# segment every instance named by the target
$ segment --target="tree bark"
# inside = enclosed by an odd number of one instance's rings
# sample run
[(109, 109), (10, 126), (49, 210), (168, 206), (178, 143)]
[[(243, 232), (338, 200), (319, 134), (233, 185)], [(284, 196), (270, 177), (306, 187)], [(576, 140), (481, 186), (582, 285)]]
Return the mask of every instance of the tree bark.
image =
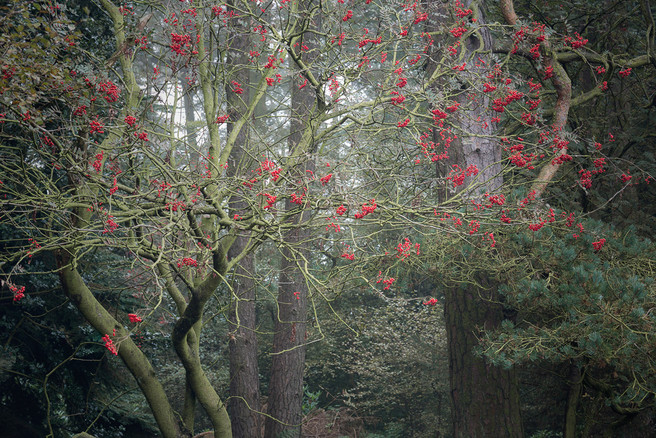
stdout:
[[(557, 98), (554, 108), (552, 127), (553, 131), (562, 131), (566, 125), (568, 118), (572, 97), (572, 91), (571, 80), (563, 67), (554, 55), (549, 36), (541, 43), (543, 56), (542, 65), (545, 70), (549, 68), (553, 69), (553, 73), (551, 81), (556, 91)], [(536, 198), (540, 198), (562, 164), (555, 158), (552, 162), (544, 166), (540, 171), (536, 181), (533, 185), (532, 189), (535, 193)], [(513, 0), (500, 0), (500, 10), (506, 22), (511, 25), (516, 25), (518, 18), (515, 12)], [(567, 153), (567, 149), (563, 148), (556, 158)]]
[[(311, 214), (304, 200), (299, 207), (287, 197), (285, 207), (287, 212), (300, 209), (298, 213), (291, 215), (288, 221), (295, 225), (285, 233), (286, 246), (281, 250), (282, 256), (277, 303), (277, 315), (274, 322), (274, 331), (272, 368), (269, 388), (268, 411), (269, 415), (265, 422), (265, 438), (277, 438), (283, 434), (287, 438), (301, 437), (301, 429), (303, 389), (303, 379), (306, 350), (306, 330), (308, 295), (309, 291), (304, 272), (308, 267), (303, 263), (308, 260), (309, 252), (307, 247), (309, 235), (303, 224)], [(316, 124), (311, 120), (315, 98), (313, 90), (309, 87), (299, 89), (300, 82), (292, 81), (292, 111), (288, 144), (291, 157), (300, 157), (300, 162), (290, 169), (289, 181), (297, 182), (293, 188), (299, 196), (307, 187), (305, 183), (309, 175), (314, 175), (315, 165), (311, 155), (313, 151), (312, 136), (305, 135), (308, 131), (316, 129)]]
[[(255, 298), (254, 269), (253, 256), (249, 255), (243, 259), (233, 274), (233, 294), (229, 317), (229, 322), (231, 326), (229, 346), (230, 358), (230, 398), (228, 406), (232, 424), (233, 436), (237, 438), (245, 438), (257, 436), (261, 433), (261, 426), (259, 394), (259, 375), (257, 359), (256, 317)], [(248, 241), (246, 236), (239, 236), (234, 243), (229, 254), (243, 250)]]
[[(232, 274), (232, 294), (228, 320), (230, 324), (229, 342), (230, 364), (230, 396), (228, 408), (231, 419), (233, 437), (238, 438), (247, 438), (259, 436), (261, 432), (259, 377), (257, 358), (256, 311), (255, 301), (256, 297), (253, 254), (251, 252), (245, 256)], [(230, 91), (230, 80), (226, 88), (226, 96), (228, 107), (228, 137), (232, 133), (234, 122), (245, 116), (247, 106), (250, 102), (250, 64), (248, 55), (251, 42), (248, 28), (240, 21), (231, 21), (229, 39), (227, 46), (227, 65), (231, 66), (230, 79), (242, 84), (244, 91), (240, 96)], [(245, 176), (250, 166), (249, 151), (251, 156), (256, 155), (250, 150), (248, 125), (244, 125), (238, 134), (228, 164), (228, 174)], [(250, 232), (242, 231), (236, 237), (228, 253), (228, 258), (232, 259), (240, 255), (248, 247)], [(238, 192), (230, 197), (230, 216), (243, 215), (250, 207)], [(228, 8), (233, 8), (229, 2)]]
[[(484, 437), (523, 437), (523, 429), (521, 420), (517, 378), (514, 369), (507, 370), (493, 366), (474, 354), (474, 348), (478, 345), (477, 335), (480, 329), (495, 329), (503, 319), (503, 308), (498, 304), (498, 295), (495, 284), (491, 284), (485, 279), (479, 279), (478, 286), (466, 280), (460, 287), (452, 287), (445, 292), (445, 316), (448, 346), (452, 410), (453, 436), (457, 438)], [(477, 176), (468, 177), (459, 189), (465, 198), (479, 198), (485, 192), (492, 193), (500, 188), (503, 182), (501, 174), (501, 149), (493, 139), (494, 126), (490, 120), (488, 99), (484, 95), (476, 102), (468, 101), (465, 89), (456, 99), (470, 110), (458, 112), (458, 124), (463, 132), (450, 148), (448, 165), (457, 164), (463, 169), (475, 164), (479, 171)], [(465, 42), (469, 69), (463, 73), (463, 85), (476, 80), (476, 76), (484, 75), (489, 63), (475, 62), (471, 57), (482, 58), (486, 57), (478, 50), (490, 51), (493, 44), (488, 30), (481, 27), (478, 32), (471, 35)], [(433, 32), (443, 30), (444, 4), (432, 0), (428, 5), (431, 19), (428, 24)], [(474, 9), (478, 24), (484, 26), (483, 2), (466, 1), (464, 6)], [(442, 165), (436, 171), (443, 176), (450, 167)], [(437, 63), (439, 56), (436, 52), (430, 63)], [(427, 71), (430, 75), (437, 66), (429, 65)], [(451, 194), (445, 192), (444, 200)]]
[[(192, 171), (198, 171), (200, 156), (197, 143), (196, 134), (193, 124), (195, 120), (194, 93), (193, 87), (190, 87), (188, 80), (181, 78), (183, 94), (183, 102), (185, 117), (185, 150), (187, 151), (189, 159), (189, 169)], [(193, 434), (194, 430), (197, 401), (196, 396), (190, 384), (188, 375), (185, 379), (185, 389), (183, 407), (181, 414), (182, 420), (186, 428)], [(189, 345), (198, 355), (200, 347), (199, 343), (200, 337), (201, 324), (197, 324), (195, 328), (196, 335), (193, 339), (196, 341), (197, 345)]]
[(196, 171), (199, 165), (200, 155), (197, 142), (196, 128), (192, 125), (195, 121), (194, 97), (193, 88), (189, 86), (188, 82), (183, 79), (183, 100), (185, 115), (185, 123), (186, 143), (189, 156), (189, 166), (191, 171)]
[(482, 437), (523, 437), (518, 390), (516, 375), (513, 369), (507, 370), (487, 364), (484, 359), (475, 355), (473, 351), (478, 342), (477, 336), (479, 329), (493, 329), (499, 325), (503, 319), (501, 306), (492, 302), (497, 296), (495, 286), (491, 285), (488, 291), (474, 286), (470, 287), (456, 288), (447, 291), (445, 298), (445, 318), (447, 326), (450, 382), (453, 407), (453, 436), (457, 438)]
[[(175, 324), (171, 338), (175, 350), (185, 369), (187, 381), (196, 398), (206, 412), (212, 424), (216, 438), (232, 438), (230, 419), (225, 405), (211, 384), (202, 367), (197, 349), (198, 345), (195, 327), (201, 319), (204, 308), (216, 289), (218, 284), (225, 275), (225, 253), (218, 251), (214, 256), (214, 268), (217, 274), (208, 277), (196, 287), (191, 290), (189, 302), (181, 316)], [(167, 284), (167, 288), (175, 288), (174, 284)], [(167, 277), (167, 283), (171, 280)]]
[[(277, 438), (284, 432), (286, 437), (300, 437), (302, 414), (303, 378), (306, 350), (305, 343), (308, 289), (297, 265), (297, 256), (287, 247), (282, 250), (282, 258), (277, 305), (278, 310), (275, 323), (271, 377), (269, 386), (268, 411), (269, 415), (265, 423), (265, 438)], [(303, 241), (304, 231), (295, 229), (287, 234), (286, 239), (292, 245)]]
[(563, 438), (576, 438), (577, 412), (582, 386), (582, 377), (579, 367), (572, 362), (569, 367), (569, 375), (567, 381), (568, 386), (568, 391), (563, 432)]

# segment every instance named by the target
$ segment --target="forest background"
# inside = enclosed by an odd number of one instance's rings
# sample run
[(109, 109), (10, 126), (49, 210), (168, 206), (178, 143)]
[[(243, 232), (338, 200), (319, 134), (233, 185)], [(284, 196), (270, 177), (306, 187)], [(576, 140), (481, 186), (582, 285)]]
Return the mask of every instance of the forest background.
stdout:
[(1, 436), (71, 436), (82, 431), (100, 437), (192, 436), (211, 429), (217, 437), (473, 437), (648, 437), (656, 434), (656, 327), (654, 231), (655, 47), (654, 6), (647, 1), (520, 1), (264, 0), (135, 2), (33, 0), (0, 3), (0, 340)]

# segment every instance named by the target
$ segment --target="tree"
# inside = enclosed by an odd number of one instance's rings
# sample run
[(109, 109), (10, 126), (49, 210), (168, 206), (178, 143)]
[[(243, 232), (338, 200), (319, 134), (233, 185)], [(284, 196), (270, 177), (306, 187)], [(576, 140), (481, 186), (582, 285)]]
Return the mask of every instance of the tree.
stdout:
[[(305, 278), (310, 252), (308, 247), (312, 237), (305, 226), (312, 213), (295, 208), (299, 203), (307, 209), (303, 199), (309, 188), (303, 181), (308, 173), (314, 174), (316, 167), (311, 157), (316, 153), (315, 137), (319, 127), (314, 118), (315, 96), (311, 89), (298, 88), (302, 83), (297, 79), (291, 83), (291, 97), (290, 132), (288, 138), (289, 157), (297, 157), (296, 162), (289, 172), (290, 188), (297, 196), (293, 199), (286, 199), (285, 206), (289, 223), (296, 226), (285, 232), (284, 239), (290, 245), (282, 248), (274, 326), (271, 372), (268, 401), (269, 407), (264, 436), (274, 438), (280, 436), (301, 437), (303, 382), (305, 363), (305, 345), (307, 337), (307, 313), (309, 288)], [(301, 32), (301, 38), (289, 40), (300, 62), (308, 63), (307, 56), (303, 56), (300, 46), (312, 43)], [(296, 22), (297, 26), (309, 26), (308, 12), (302, 2), (297, 9), (292, 7), (293, 12), (304, 18)], [(296, 33), (303, 28), (291, 32)]]
[[(482, 436), (486, 435), (516, 437), (524, 436), (521, 417), (517, 378), (514, 370), (492, 366), (483, 359), (474, 355), (474, 349), (478, 342), (477, 335), (478, 327), (493, 329), (499, 326), (504, 319), (503, 308), (499, 304), (498, 285), (476, 272), (470, 272), (468, 278), (446, 286), (444, 293), (444, 309), (447, 332), (451, 389), (453, 434), (457, 437)], [(461, 87), (462, 91), (455, 96), (456, 104), (468, 106), (468, 110), (459, 112), (457, 122), (462, 133), (450, 150), (452, 170), (461, 165), (464, 169), (480, 169), (480, 173), (467, 175), (476, 178), (474, 185), (470, 181), (457, 187), (453, 193), (458, 193), (476, 203), (480, 203), (484, 194), (497, 194), (503, 185), (501, 158), (501, 147), (493, 138), (495, 122), (489, 119), (490, 98), (484, 96), (468, 105), (467, 87)], [(462, 40), (462, 57), (476, 66), (459, 78), (466, 84), (486, 75), (494, 77), (489, 54), (493, 47), (492, 35), (488, 29), (484, 27), (472, 31)], [(485, 25), (484, 4), (465, 1), (461, 6), (481, 25)], [(433, 22), (439, 21), (438, 14), (451, 13), (436, 3), (432, 5)]]
[[(594, 221), (577, 221), (571, 215), (569, 226), (559, 227), (546, 226), (529, 237), (517, 231), (503, 247), (511, 252), (500, 256), (508, 262), (504, 274), (489, 272), (490, 276), (523, 279), (504, 282), (502, 293), (509, 306), (518, 309), (519, 315), (515, 323), (507, 321), (495, 330), (487, 332), (481, 346), (483, 353), (494, 363), (504, 366), (531, 361), (545, 360), (563, 366), (570, 387), (563, 430), (563, 436), (576, 436), (577, 427), (581, 426), (578, 406), (584, 394), (596, 398), (603, 398), (613, 411), (605, 414), (606, 418), (594, 420), (587, 418), (583, 427), (591, 433), (597, 428), (596, 423), (606, 423), (605, 428), (618, 427), (611, 423), (651, 407), (655, 387), (651, 377), (653, 364), (645, 353), (654, 338), (650, 328), (654, 321), (644, 310), (653, 306), (655, 296), (651, 269), (654, 259), (651, 242), (640, 239), (630, 230), (619, 232)], [(579, 235), (581, 228), (586, 230), (584, 235)]]
[[(447, 316), (447, 328), (451, 328), (450, 343), (450, 352), (452, 360), (452, 393), (454, 397), (454, 426), (456, 436), (466, 436), (479, 435), (496, 430), (498, 435), (522, 435), (516, 387), (511, 376), (484, 363), (472, 355), (472, 348), (478, 343), (476, 326), (488, 330), (495, 330), (507, 316), (503, 312), (504, 303), (496, 290), (498, 286), (490, 281), (487, 274), (480, 274), (463, 268), (461, 273), (468, 273), (469, 277), (464, 284), (474, 284), (456, 292), (446, 292), (445, 312)], [(567, 126), (569, 110), (572, 104), (572, 80), (560, 61), (566, 57), (559, 57), (552, 49), (552, 38), (544, 33), (544, 26), (534, 22), (532, 32), (540, 34), (531, 42), (531, 58), (539, 62), (546, 79), (551, 79), (556, 98), (553, 105), (551, 131), (555, 141), (565, 145), (558, 147), (557, 157), (540, 169), (529, 196), (538, 199), (545, 194), (545, 189), (563, 163), (571, 159), (563, 140), (558, 140)], [(480, 178), (483, 185), (490, 177), (499, 178), (500, 173), (494, 170), (499, 159), (492, 153), (499, 146), (485, 142), (487, 137), (474, 137), (473, 144), (482, 144), (469, 150), (463, 148), (461, 153), (463, 161), (475, 160), (478, 154), (489, 154), (482, 167), (487, 168), (490, 176)], [(502, 52), (494, 43), (483, 33), (472, 37), (466, 47), (472, 50), (479, 49), (482, 40), (491, 51)], [(501, 13), (508, 24), (517, 25), (517, 19), (512, 2), (501, 2)], [(514, 53), (518, 51), (520, 42), (526, 38), (530, 27), (524, 25), (515, 35), (513, 48), (505, 53)], [(493, 110), (503, 114), (507, 104), (515, 99), (512, 92), (505, 97), (494, 100)], [(583, 38), (577, 34), (576, 40), (566, 36), (565, 41), (573, 48), (584, 46)], [(600, 87), (578, 97), (577, 104), (600, 94)], [(525, 111), (522, 115), (523, 124), (534, 125), (536, 117)], [(529, 101), (534, 109), (541, 102), (537, 99), (541, 85), (531, 86), (532, 91), (537, 92), (534, 99)], [(497, 400), (500, 406), (497, 414), (487, 415), (490, 411), (490, 402), (494, 406)], [(469, 132), (478, 133), (483, 130), (480, 125), (470, 124)], [(482, 190), (492, 193), (500, 184), (493, 183)], [(485, 86), (492, 94), (496, 88), (490, 83)], [(480, 22), (482, 17), (473, 7), (476, 18)], [(467, 370), (473, 370), (466, 381)], [(496, 76), (493, 70), (488, 78)], [(479, 57), (480, 65), (486, 62)], [(573, 429), (567, 431), (566, 435), (573, 433)], [(482, 108), (488, 107), (488, 103), (483, 103)], [(514, 161), (516, 165), (525, 166), (519, 162)], [(510, 132), (517, 127), (509, 126)], [(637, 58), (628, 62), (639, 62)], [(478, 400), (482, 403), (477, 405), (474, 400)]]
[(378, 430), (403, 427), (399, 435), (418, 437), (435, 436), (436, 432), (448, 434), (450, 429), (449, 412), (448, 364), (446, 350), (445, 326), (439, 309), (423, 305), (420, 299), (398, 297), (377, 308), (370, 302), (365, 306), (353, 309), (350, 321), (354, 329), (358, 329), (358, 337), (350, 331), (334, 341), (349, 347), (335, 353), (336, 357), (327, 360), (330, 365), (351, 375), (354, 381), (351, 387), (345, 388), (342, 397), (347, 405), (353, 408), (369, 422), (377, 421), (375, 425)]
[[(261, 433), (259, 375), (257, 360), (256, 312), (255, 308), (256, 292), (253, 254), (248, 254), (242, 260), (234, 272), (233, 291), (229, 320), (232, 325), (230, 336), (230, 413), (233, 436), (238, 437), (256, 436)], [(239, 132), (228, 164), (229, 174), (233, 177), (247, 178), (247, 174), (253, 167), (249, 127), (240, 129), (234, 124), (243, 118), (251, 103), (250, 88), (249, 50), (251, 45), (250, 31), (243, 22), (235, 20), (230, 22), (230, 31), (228, 38), (226, 63), (234, 69), (229, 74), (230, 80), (242, 84), (246, 87), (241, 94), (232, 93), (231, 85), (226, 86), (225, 92), (228, 108), (227, 135), (231, 135), (235, 128)], [(228, 253), (229, 258), (238, 257), (248, 246), (253, 233), (244, 230), (236, 238)], [(237, 194), (230, 199), (230, 213), (233, 217), (247, 214), (249, 206), (247, 200)], [(228, 15), (238, 13), (233, 4), (227, 6)]]
[[(269, 435), (277, 434), (279, 424), (298, 429), (304, 345), (319, 338), (306, 337), (306, 310), (360, 286), (379, 294), (392, 294), (407, 270), (408, 257), (421, 257), (420, 241), (443, 245), (429, 255), (492, 251), (505, 226), (536, 227), (535, 215), (566, 223), (538, 201), (557, 170), (597, 156), (594, 148), (570, 157), (566, 144), (575, 137), (563, 131), (570, 102), (565, 69), (557, 64), (583, 52), (591, 66), (620, 61), (581, 50), (581, 39), (565, 39), (564, 55), (553, 51), (557, 41), (540, 23), (506, 36), (502, 27), (459, 2), (447, 8), (440, 28), (423, 32), (428, 15), (419, 4), (405, 5), (401, 13), (388, 2), (358, 4), (370, 16), (343, 4), (233, 2), (229, 5), (182, 4), (170, 9), (146, 2), (135, 10), (102, 0), (116, 48), (114, 55), (101, 57), (76, 45), (94, 36), (77, 32), (63, 9), (40, 4), (13, 5), (23, 18), (22, 29), (4, 20), (2, 47), (7, 54), (2, 80), (2, 226), (16, 230), (0, 254), (8, 301), (30, 300), (34, 292), (22, 287), (40, 273), (24, 269), (32, 256), (53, 257), (64, 295), (97, 332), (107, 351), (119, 356), (140, 387), (163, 436), (191, 435), (196, 402), (201, 406), (217, 437), (233, 435), (221, 388), (213, 386), (201, 347), (207, 324), (227, 311), (232, 337), (233, 382), (229, 402), (236, 430), (256, 429), (257, 394), (252, 349), (254, 345), (253, 284), (268, 282), (254, 275), (259, 251), (275, 247), (283, 260), (280, 277), (271, 275), (279, 292), (273, 355), (276, 362), (295, 354), (291, 386), (271, 375)], [(499, 324), (505, 315), (494, 287), (481, 316), (475, 300), (488, 280), (453, 276), (466, 293), (446, 293), (449, 330), (468, 323), (466, 343), (452, 337), (453, 356), (471, 357), (475, 321)], [(185, 373), (183, 416), (178, 416), (158, 376), (157, 354), (140, 350), (133, 336), (140, 325), (153, 324), (161, 316), (163, 337), (169, 339)], [(91, 280), (90, 254), (102, 254), (106, 270), (128, 278), (125, 293), (141, 282), (145, 292), (131, 310), (115, 296), (104, 297)], [(198, 93), (200, 119), (196, 147), (180, 148), (181, 118), (178, 84), (182, 69), (188, 72), (188, 94)], [(527, 65), (517, 59), (541, 59), (539, 78), (554, 74), (552, 107), (556, 128), (548, 126), (536, 112), (541, 81), (526, 80)], [(522, 433), (512, 396), (495, 422), (513, 435)], [(459, 426), (480, 413), (480, 402), (469, 413), (455, 409), (459, 434), (468, 432)], [(469, 391), (486, 369), (479, 360), (462, 390)], [(449, 259), (432, 257), (433, 273), (456, 269)], [(512, 390), (512, 374), (499, 368), (497, 380)], [(647, 69), (649, 60), (638, 57), (620, 63)], [(447, 51), (432, 50), (439, 33), (446, 35)], [(463, 158), (450, 163), (447, 156), (460, 147)], [(448, 163), (446, 172), (435, 174), (438, 162)], [(600, 96), (590, 91), (576, 102)], [(490, 381), (485, 390), (500, 394)], [(475, 287), (464, 286), (472, 279), (480, 280)], [(493, 57), (496, 50), (512, 61)], [(243, 386), (239, 370), (248, 371)], [(487, 156), (472, 162), (477, 152)], [(507, 205), (517, 201), (517, 213)]]

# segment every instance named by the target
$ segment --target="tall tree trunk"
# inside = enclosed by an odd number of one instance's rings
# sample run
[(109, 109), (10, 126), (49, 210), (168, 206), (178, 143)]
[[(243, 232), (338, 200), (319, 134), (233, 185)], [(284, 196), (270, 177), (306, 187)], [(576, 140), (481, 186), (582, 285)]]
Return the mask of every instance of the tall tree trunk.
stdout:
[(196, 130), (193, 124), (195, 121), (194, 94), (194, 90), (189, 84), (187, 80), (183, 80), (183, 99), (185, 115), (185, 125), (186, 143), (189, 159), (189, 166), (191, 171), (197, 171), (199, 163), (200, 155), (198, 148)]
[[(489, 364), (474, 354), (480, 328), (493, 329), (503, 321), (503, 309), (499, 304), (497, 286), (482, 278), (475, 282), (463, 282), (462, 286), (451, 288), (445, 292), (445, 316), (448, 346), (452, 409), (453, 436), (457, 438), (482, 437), (523, 437), (523, 429), (521, 420), (517, 378), (514, 369), (506, 370)], [(501, 149), (492, 139), (494, 127), (490, 121), (488, 100), (484, 96), (475, 103), (465, 97), (468, 90), (464, 89), (458, 100), (468, 111), (459, 112), (458, 125), (464, 132), (459, 136), (460, 140), (451, 146), (449, 164), (457, 164), (463, 169), (474, 164), (479, 170), (477, 177), (469, 177), (461, 187), (467, 190), (466, 197), (477, 198), (486, 192), (492, 193), (500, 188), (503, 182), (501, 175)], [(491, 50), (491, 34), (482, 27), (479, 32), (470, 36), (465, 42), (467, 58), (471, 58), (477, 49)], [(440, 2), (432, 0), (428, 4), (431, 19), (427, 25), (433, 27), (430, 31), (439, 30), (444, 20), (445, 6)], [(486, 65), (469, 59), (467, 71), (463, 75), (464, 87), (469, 81), (466, 75), (472, 75), (471, 80), (484, 73)], [(467, 8), (476, 8), (477, 24), (482, 25), (486, 22), (482, 10), (484, 1), (476, 4), (470, 0), (465, 2)], [(432, 74), (439, 52), (431, 52), (432, 57), (426, 72)], [(438, 173), (444, 173), (445, 169), (438, 168)], [(483, 58), (479, 51), (475, 56)]]
[(569, 366), (569, 375), (567, 379), (568, 389), (567, 400), (565, 414), (565, 418), (563, 430), (563, 438), (576, 438), (577, 413), (582, 387), (582, 379), (581, 372), (577, 364), (572, 362)]
[[(232, 424), (233, 436), (237, 438), (245, 438), (259, 436), (261, 429), (259, 382), (259, 375), (257, 357), (256, 317), (255, 298), (254, 267), (253, 258), (250, 254), (243, 259), (239, 267), (234, 271), (233, 295), (229, 318), (231, 326), (229, 347), (230, 357), (230, 398), (228, 406)], [(244, 248), (248, 241), (248, 236), (239, 236), (233, 245), (230, 252), (234, 249), (235, 255)], [(239, 205), (234, 205), (236, 212)]]
[[(309, 290), (303, 271), (308, 268), (304, 263), (309, 257), (308, 243), (309, 233), (303, 226), (310, 214), (304, 201), (299, 207), (287, 198), (285, 208), (289, 212), (295, 209), (301, 211), (288, 218), (294, 226), (287, 231), (284, 239), (287, 244), (282, 250), (277, 307), (278, 311), (274, 326), (273, 354), (268, 403), (268, 416), (265, 423), (265, 438), (279, 438), (283, 432), (285, 438), (301, 437), (301, 429), (303, 389), (303, 379), (306, 350), (306, 330), (308, 295)], [(315, 165), (311, 154), (313, 150), (312, 137), (304, 134), (316, 128), (315, 123), (311, 120), (315, 98), (314, 92), (309, 86), (299, 90), (300, 81), (292, 81), (292, 111), (288, 144), (291, 157), (305, 157), (290, 170), (289, 180), (297, 183), (294, 188), (298, 195), (308, 188), (305, 183), (309, 175), (314, 175)]]
[[(235, 438), (247, 438), (259, 436), (261, 432), (259, 377), (257, 358), (257, 351), (254, 267), (252, 252), (244, 257), (233, 273), (231, 306), (229, 312), (230, 334), (229, 348), (230, 358), (230, 396), (228, 408), (231, 419), (232, 433)], [(241, 95), (231, 92), (228, 84), (226, 91), (229, 119), (227, 127), (229, 136), (232, 131), (233, 123), (243, 117), (250, 102), (250, 65), (248, 57), (248, 51), (250, 47), (249, 29), (240, 20), (231, 21), (226, 63), (231, 69), (229, 78), (242, 84), (244, 91)], [(244, 126), (239, 133), (228, 164), (228, 174), (232, 176), (245, 175), (249, 168), (249, 130)], [(228, 258), (231, 259), (241, 254), (249, 244), (250, 232), (242, 231), (236, 238), (228, 253)], [(242, 215), (249, 209), (246, 201), (237, 193), (230, 198), (230, 215)]]
[[(305, 245), (305, 231), (295, 227), (284, 236), (286, 241), (292, 248), (287, 246), (283, 249), (277, 303), (278, 312), (275, 321), (272, 364), (268, 403), (268, 416), (265, 423), (265, 438), (278, 438), (283, 432), (286, 438), (300, 437), (302, 414), (303, 380), (306, 350), (305, 344), (308, 292), (304, 277), (297, 266), (299, 258), (295, 251), (308, 252), (300, 249), (295, 245)], [(292, 220), (297, 223), (303, 221), (299, 213)], [(287, 200), (286, 208), (291, 209), (296, 206)]]
[[(499, 302), (498, 285), (482, 278), (472, 284), (469, 279), (459, 287), (453, 287), (445, 292), (445, 315), (449, 361), (454, 437), (523, 437), (516, 372), (512, 369), (508, 370), (494, 366), (474, 354), (474, 349), (478, 343), (477, 336), (481, 329), (496, 329), (504, 318), (503, 309)], [(457, 145), (465, 159), (465, 167), (475, 162), (480, 169), (497, 161), (495, 147), (491, 142), (478, 138), (470, 138), (470, 142)], [(488, 181), (482, 181), (481, 189), (492, 191), (501, 184), (497, 176)], [(473, 190), (470, 195), (474, 196), (477, 190)], [(490, 175), (499, 175), (491, 171)]]
[(457, 438), (482, 437), (523, 437), (517, 381), (514, 369), (507, 370), (487, 364), (484, 359), (473, 354), (473, 350), (477, 344), (477, 335), (480, 328), (491, 329), (499, 325), (503, 318), (501, 306), (487, 301), (497, 295), (494, 285), (490, 285), (491, 289), (487, 291), (475, 286), (470, 286), (448, 290), (445, 297), (445, 318), (447, 326), (450, 382), (453, 407), (453, 436)]
[[(195, 114), (193, 100), (193, 88), (189, 86), (189, 81), (183, 77), (182, 71), (179, 71), (183, 94), (183, 103), (185, 115), (185, 146), (189, 159), (189, 167), (190, 171), (197, 171), (200, 156), (197, 145), (196, 137), (196, 133), (192, 125), (195, 120)], [(193, 433), (194, 427), (197, 403), (196, 396), (191, 387), (188, 376), (186, 376), (184, 399), (183, 408), (181, 414), (182, 420), (186, 428)], [(189, 345), (192, 350), (199, 354), (199, 346), (201, 323), (194, 328), (197, 335), (193, 338), (197, 345)]]

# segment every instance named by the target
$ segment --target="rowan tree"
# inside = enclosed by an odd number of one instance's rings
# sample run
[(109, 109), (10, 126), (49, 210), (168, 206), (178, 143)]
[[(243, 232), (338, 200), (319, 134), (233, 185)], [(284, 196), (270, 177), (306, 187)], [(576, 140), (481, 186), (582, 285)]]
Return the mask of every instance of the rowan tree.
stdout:
[[(15, 230), (2, 249), (3, 282), (17, 306), (37, 291), (26, 288), (29, 279), (44, 273), (28, 268), (33, 257), (51, 257), (65, 297), (98, 333), (98, 339), (112, 355), (119, 356), (143, 392), (163, 437), (193, 434), (195, 405), (200, 405), (217, 436), (225, 437), (258, 429), (257, 367), (252, 363), (256, 325), (253, 319), (254, 285), (267, 281), (257, 276), (254, 258), (264, 246), (275, 249), (282, 262), (276, 280), (278, 287), (267, 437), (286, 431), (299, 435), (304, 348), (312, 339), (305, 313), (361, 284), (380, 296), (393, 293), (401, 275), (422, 256), (422, 245), (429, 242), (433, 255), (472, 251), (495, 252), (500, 233), (566, 223), (569, 218), (540, 201), (559, 170), (591, 159), (602, 165), (581, 173), (580, 186), (602, 173), (607, 177), (620, 170), (587, 139), (568, 130), (569, 107), (599, 97), (610, 79), (572, 99), (571, 79), (563, 63), (581, 57), (591, 67), (619, 68), (620, 79), (649, 66), (650, 55), (623, 59), (586, 49), (583, 35), (561, 35), (541, 22), (519, 24), (510, 2), (501, 2), (504, 24), (483, 18), (483, 3), (423, 4), (367, 1), (363, 4), (236, 1), (225, 4), (180, 2), (174, 6), (146, 2), (131, 6), (101, 0), (98, 6), (111, 24), (113, 55), (103, 57), (84, 49), (82, 42), (94, 37), (77, 30), (64, 5), (12, 3), (11, 20), (3, 20), (2, 109), (2, 225)], [(504, 318), (498, 287), (478, 272), (464, 271), (446, 295), (456, 437), (485, 432), (522, 435), (519, 407), (515, 391), (513, 372), (472, 358), (477, 324), (496, 329)], [(185, 372), (185, 400), (182, 415), (176, 414), (151, 359), (134, 341), (137, 328), (169, 313), (162, 326)], [(244, 386), (235, 380), (230, 395), (232, 425), (220, 389), (213, 386), (199, 348), (205, 325), (224, 311), (229, 315), (233, 377), (247, 369)], [(107, 254), (106, 270), (123, 279), (140, 304), (128, 312), (103, 297), (90, 279), (90, 254)], [(488, 400), (494, 400), (495, 424), (479, 419)], [(438, 272), (454, 267), (438, 257)], [(458, 372), (472, 362), (470, 376)], [(476, 388), (476, 378), (488, 382)]]

